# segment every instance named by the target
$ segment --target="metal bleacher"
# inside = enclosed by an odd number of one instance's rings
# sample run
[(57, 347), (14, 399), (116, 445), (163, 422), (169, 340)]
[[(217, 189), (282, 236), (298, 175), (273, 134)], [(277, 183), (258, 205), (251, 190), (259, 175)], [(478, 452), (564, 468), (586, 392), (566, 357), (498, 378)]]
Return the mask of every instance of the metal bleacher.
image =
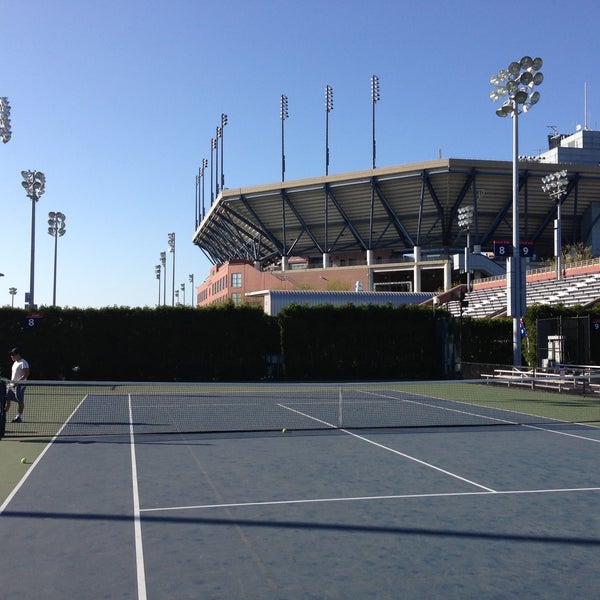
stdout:
[[(526, 290), (527, 296), (527, 305), (542, 304), (572, 306), (576, 305), (589, 306), (600, 300), (600, 273), (591, 273), (577, 276), (567, 276), (559, 280), (554, 278), (531, 282), (528, 277)], [(498, 286), (474, 290), (465, 294), (462, 309), (462, 315), (475, 318), (500, 316), (505, 313), (507, 301), (506, 286), (505, 280), (498, 280)], [(454, 315), (458, 317), (461, 313), (461, 304), (459, 300), (453, 300), (443, 305)]]

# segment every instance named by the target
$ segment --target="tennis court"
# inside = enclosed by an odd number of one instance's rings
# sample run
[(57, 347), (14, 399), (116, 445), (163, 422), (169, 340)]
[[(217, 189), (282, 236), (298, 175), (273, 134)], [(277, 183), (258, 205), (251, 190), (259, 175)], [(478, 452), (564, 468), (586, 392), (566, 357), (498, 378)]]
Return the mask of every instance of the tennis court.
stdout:
[(23, 475), (1, 505), (0, 526), (5, 574), (2, 598), (44, 597), (49, 598), (416, 598), (597, 597), (600, 590), (596, 575), (600, 535), (599, 498), (600, 401), (593, 395), (568, 395), (466, 382), (404, 384), (135, 386), (115, 384), (35, 385), (28, 389), (25, 424), (10, 424), (1, 446), (4, 456), (27, 456), (32, 464), (14, 462)]

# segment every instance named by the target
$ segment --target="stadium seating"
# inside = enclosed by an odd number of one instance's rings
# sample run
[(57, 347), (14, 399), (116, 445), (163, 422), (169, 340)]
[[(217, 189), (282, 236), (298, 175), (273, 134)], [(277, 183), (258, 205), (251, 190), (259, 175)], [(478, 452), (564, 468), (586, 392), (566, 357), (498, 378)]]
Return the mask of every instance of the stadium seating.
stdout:
[[(600, 300), (600, 273), (589, 273), (584, 275), (568, 276), (560, 280), (554, 279), (547, 279), (539, 281), (532, 281), (528, 277), (527, 286), (527, 305), (540, 304), (561, 304), (565, 306), (572, 306), (576, 305), (589, 306)], [(505, 280), (498, 280), (498, 286), (480, 289), (476, 288), (465, 295), (461, 315), (475, 318), (500, 316), (505, 313), (507, 301), (506, 286)], [(458, 317), (461, 313), (461, 304), (459, 300), (453, 300), (443, 305), (454, 315)]]

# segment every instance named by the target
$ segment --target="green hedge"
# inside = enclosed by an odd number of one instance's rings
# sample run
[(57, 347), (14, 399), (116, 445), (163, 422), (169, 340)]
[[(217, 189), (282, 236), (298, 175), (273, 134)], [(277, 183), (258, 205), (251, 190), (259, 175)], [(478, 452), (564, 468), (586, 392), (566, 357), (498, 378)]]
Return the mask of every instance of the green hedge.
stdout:
[(285, 374), (288, 379), (302, 380), (319, 379), (332, 379), (336, 380), (407, 378), (424, 379), (433, 377), (436, 370), (434, 343), (434, 318), (431, 310), (416, 306), (394, 308), (387, 306), (349, 306), (343, 307), (324, 306), (317, 307), (291, 306), (282, 311), (280, 317), (282, 352), (285, 359)]
[(31, 363), (32, 377), (36, 379), (65, 379), (135, 381), (188, 381), (257, 379), (264, 371), (264, 355), (279, 352), (279, 335), (277, 323), (257, 308), (245, 307), (236, 308), (228, 304), (202, 309), (180, 307), (148, 308), (65, 309), (43, 307), (39, 312), (44, 315), (33, 328), (26, 324), (27, 311), (14, 309), (0, 309), (0, 339), (4, 340), (5, 354), (0, 364), (3, 376), (10, 376), (10, 348), (16, 345), (22, 346), (24, 357)]
[(461, 354), (463, 362), (498, 364), (513, 365), (512, 326), (512, 318), (482, 318), (478, 319), (466, 318), (463, 323), (461, 341)]
[[(277, 317), (267, 317), (259, 307), (225, 305), (199, 309), (187, 307), (79, 309), (41, 308), (42, 317), (33, 328), (28, 325), (25, 309), (0, 308), (1, 370), (2, 376), (10, 376), (10, 349), (18, 344), (31, 364), (32, 378), (133, 381), (249, 381), (268, 377), (268, 358), (274, 366), (274, 376), (295, 380), (427, 379), (451, 375), (455, 347), (461, 346), (462, 362), (512, 365), (512, 319), (462, 319), (454, 319), (446, 311), (417, 306), (403, 306), (288, 307)], [(600, 309), (535, 306), (529, 308), (525, 321), (529, 336), (523, 340), (524, 364), (536, 365), (536, 319), (541, 318), (590, 315), (592, 319), (600, 319)], [(600, 363), (600, 332), (591, 329), (592, 362)], [(278, 369), (277, 357), (282, 357), (283, 370)]]

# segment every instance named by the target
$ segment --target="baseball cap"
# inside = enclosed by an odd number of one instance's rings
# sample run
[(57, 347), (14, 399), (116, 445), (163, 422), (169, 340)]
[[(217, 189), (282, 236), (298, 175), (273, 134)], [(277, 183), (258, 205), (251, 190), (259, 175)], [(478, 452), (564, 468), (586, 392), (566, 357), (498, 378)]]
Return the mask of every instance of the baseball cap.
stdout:
[(20, 356), (20, 349), (17, 347), (15, 347), (11, 349), (10, 353), (11, 355), (15, 355), (19, 354)]

